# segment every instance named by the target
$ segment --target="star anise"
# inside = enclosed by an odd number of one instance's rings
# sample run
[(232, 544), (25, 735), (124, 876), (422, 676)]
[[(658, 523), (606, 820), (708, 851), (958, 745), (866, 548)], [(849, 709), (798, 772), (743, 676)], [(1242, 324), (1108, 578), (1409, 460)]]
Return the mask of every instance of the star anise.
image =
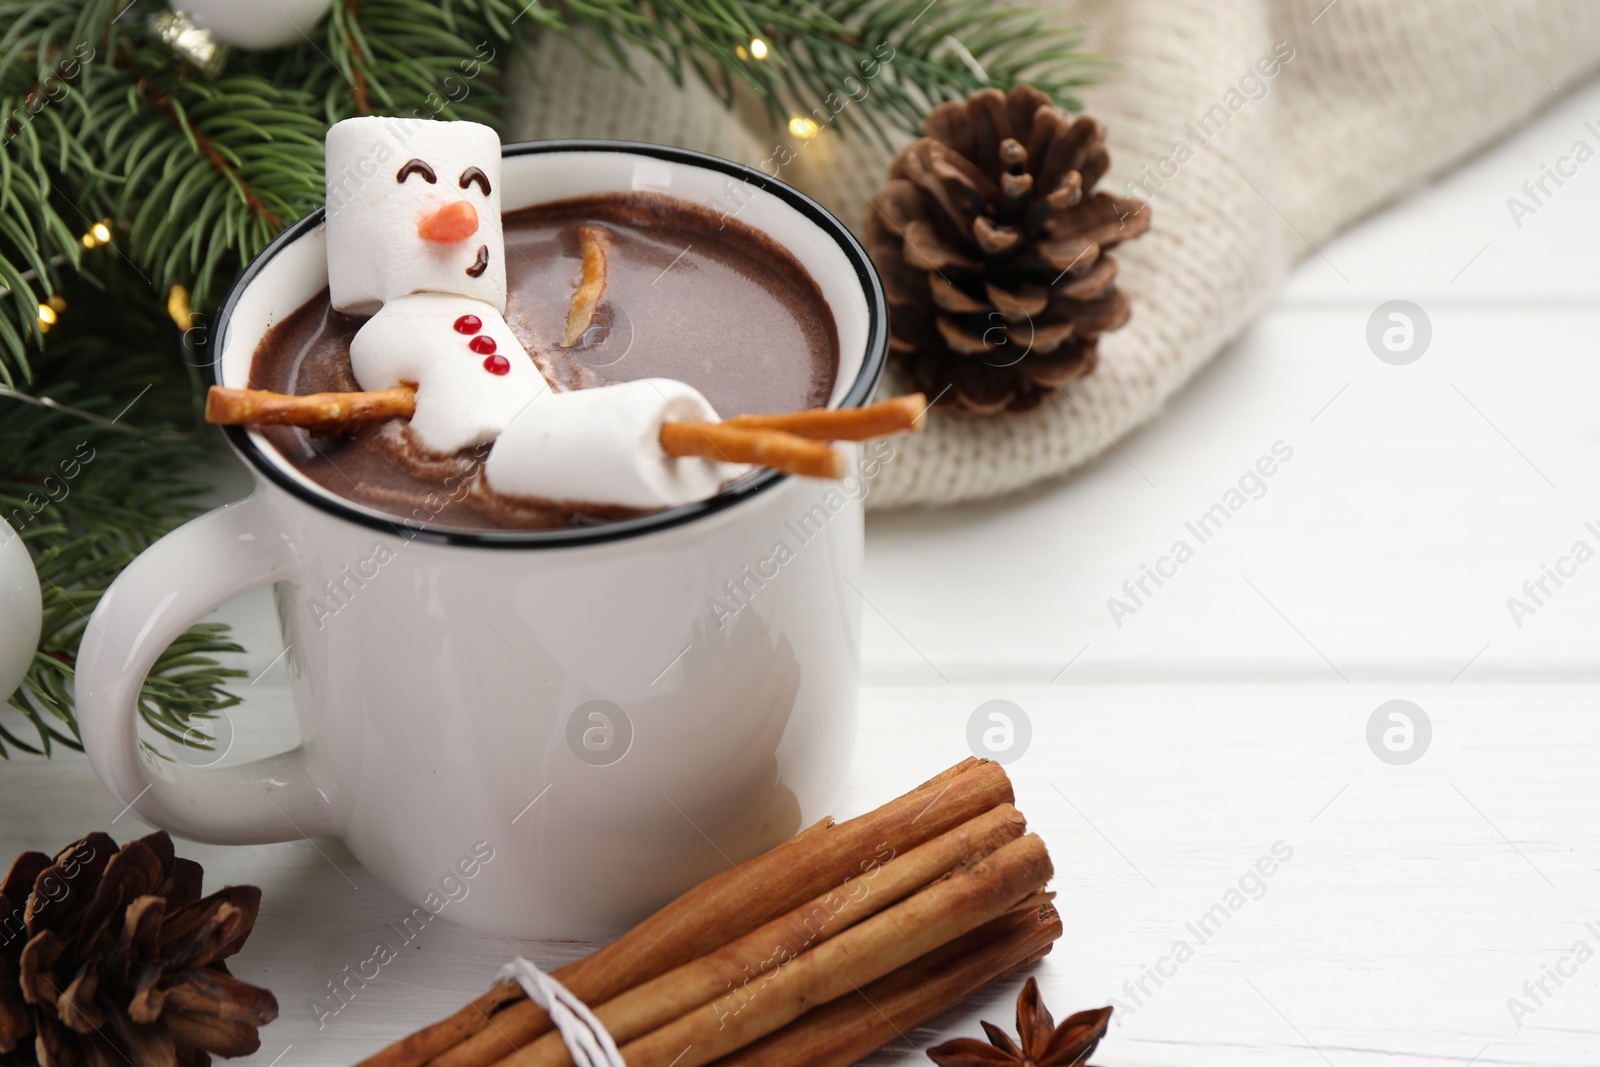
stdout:
[(1000, 1028), (986, 1021), (980, 1023), (989, 1039), (989, 1043), (970, 1038), (954, 1039), (928, 1050), (928, 1056), (940, 1067), (1076, 1067), (1085, 1061), (1105, 1034), (1112, 1012), (1110, 1006), (1073, 1013), (1057, 1027), (1048, 1009), (1041, 1002), (1036, 979), (1030, 978), (1018, 998), (1016, 1023), (1021, 1047)]

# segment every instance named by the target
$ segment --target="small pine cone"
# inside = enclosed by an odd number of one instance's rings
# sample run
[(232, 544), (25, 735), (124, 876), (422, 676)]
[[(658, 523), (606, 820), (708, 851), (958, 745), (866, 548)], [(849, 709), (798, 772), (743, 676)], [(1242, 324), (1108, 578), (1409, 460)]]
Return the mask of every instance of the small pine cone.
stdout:
[(169, 835), (158, 832), (121, 847), (105, 833), (93, 833), (51, 857), (34, 851), (20, 855), (0, 882), (0, 1067), (207, 1067), (213, 1054), (232, 1058), (259, 1049), (258, 1027), (275, 1019), (278, 1005), (271, 993), (233, 978), (222, 960), (238, 951), (254, 927), (261, 891), (251, 886), (228, 887), (201, 899), (202, 870), (198, 862), (176, 857)]
[(1070, 121), (1041, 91), (1021, 85), (1008, 94), (982, 89), (965, 103), (942, 103), (926, 117), (923, 137), (904, 148), (893, 161), (887, 186), (866, 219), (868, 246), (883, 280), (891, 310), (891, 352), (922, 391), (955, 414), (1029, 411), (1056, 385), (1090, 374), (1096, 363), (1098, 337), (1128, 322), (1129, 300), (1115, 287), (1116, 265), (1107, 250), (1146, 231), (1151, 217), (1147, 203), (1093, 191), (1110, 164), (1101, 126), (1089, 117)]

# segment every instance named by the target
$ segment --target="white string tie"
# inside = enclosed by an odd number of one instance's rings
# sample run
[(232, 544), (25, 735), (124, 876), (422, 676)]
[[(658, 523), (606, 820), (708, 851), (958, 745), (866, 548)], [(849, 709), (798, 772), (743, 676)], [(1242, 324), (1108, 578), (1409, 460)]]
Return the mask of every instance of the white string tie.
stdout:
[(502, 968), (496, 978), (497, 982), (515, 980), (533, 1003), (544, 1009), (550, 1016), (576, 1067), (627, 1067), (609, 1032), (584, 1003), (551, 976), (523, 957), (517, 957)]

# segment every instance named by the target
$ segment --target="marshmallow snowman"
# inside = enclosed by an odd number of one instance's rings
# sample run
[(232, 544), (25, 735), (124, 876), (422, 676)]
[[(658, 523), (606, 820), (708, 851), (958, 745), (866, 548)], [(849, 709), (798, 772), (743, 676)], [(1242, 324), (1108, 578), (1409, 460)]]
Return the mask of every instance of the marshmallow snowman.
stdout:
[(371, 315), (350, 343), (351, 368), (364, 391), (416, 385), (416, 407), (409, 429), (425, 449), (444, 454), (494, 442), (483, 469), (488, 485), (499, 493), (557, 501), (660, 509), (704, 499), (746, 468), (665, 453), (656, 437), (667, 418), (716, 421), (717, 415), (703, 395), (684, 383), (656, 378), (556, 394), (505, 322), (506, 269), (501, 217), (500, 144), (495, 131), (478, 123), (366, 117), (340, 121), (326, 137), (327, 230), (330, 300), (339, 311)]

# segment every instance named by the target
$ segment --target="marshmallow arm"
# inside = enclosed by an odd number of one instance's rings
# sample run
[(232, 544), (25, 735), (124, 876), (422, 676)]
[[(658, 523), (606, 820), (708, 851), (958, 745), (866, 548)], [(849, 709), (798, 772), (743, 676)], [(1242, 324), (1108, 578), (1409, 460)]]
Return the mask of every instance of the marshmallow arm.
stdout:
[(724, 482), (747, 472), (746, 466), (668, 455), (658, 441), (661, 426), (668, 421), (718, 421), (718, 416), (703, 394), (683, 383), (668, 379), (643, 379), (616, 385), (545, 394), (514, 419), (498, 438), (485, 463), (484, 475), (491, 489), (503, 494), (559, 502), (583, 502), (647, 509), (677, 506), (713, 497)]

